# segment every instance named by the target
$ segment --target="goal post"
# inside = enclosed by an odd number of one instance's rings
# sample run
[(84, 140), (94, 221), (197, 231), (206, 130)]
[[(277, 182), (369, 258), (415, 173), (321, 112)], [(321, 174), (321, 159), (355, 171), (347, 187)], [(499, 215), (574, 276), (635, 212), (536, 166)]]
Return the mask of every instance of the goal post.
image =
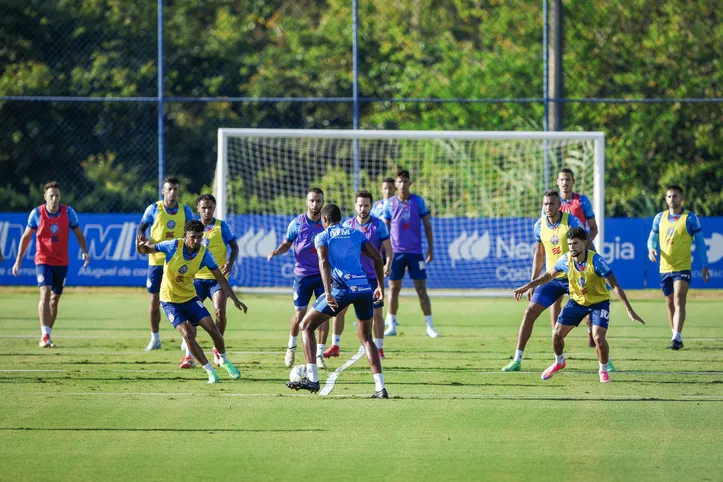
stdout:
[(393, 176), (399, 167), (409, 170), (412, 178), (412, 192), (424, 198), (432, 215), (435, 260), (427, 266), (428, 287), (454, 294), (483, 293), (487, 290), (507, 290), (529, 279), (534, 245), (533, 224), (540, 217), (543, 191), (556, 188), (555, 179), (561, 167), (571, 168), (575, 176), (575, 191), (590, 196), (599, 230), (595, 245), (602, 246), (605, 226), (604, 197), (605, 153), (603, 132), (431, 131), (240, 129), (222, 127), (218, 132), (217, 161), (214, 184), (218, 217), (227, 220), (235, 231), (240, 247), (239, 262), (230, 282), (239, 287), (275, 288), (287, 292), (293, 276), (293, 257), (290, 253), (267, 262), (264, 256), (285, 238), (286, 227), (293, 217), (304, 212), (306, 191), (311, 187), (321, 187), (325, 193), (325, 201), (340, 205), (345, 219), (353, 215), (355, 185), (371, 191), (376, 201), (381, 197), (380, 186), (383, 178)]

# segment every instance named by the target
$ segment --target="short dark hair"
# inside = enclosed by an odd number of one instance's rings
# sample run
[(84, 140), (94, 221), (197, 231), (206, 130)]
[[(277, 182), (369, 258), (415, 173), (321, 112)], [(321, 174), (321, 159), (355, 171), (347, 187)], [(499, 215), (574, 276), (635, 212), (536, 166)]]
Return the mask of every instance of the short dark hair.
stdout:
[(204, 227), (203, 223), (199, 220), (190, 220), (185, 223), (184, 228), (184, 233), (187, 232), (193, 232), (197, 233), (202, 232), (204, 231)]
[(168, 184), (175, 185), (179, 185), (180, 183), (177, 177), (173, 176), (166, 176), (163, 181), (163, 185)]
[(406, 177), (407, 179), (411, 179), (409, 171), (405, 169), (398, 169), (396, 175), (396, 177)]
[(372, 203), (373, 201), (373, 195), (367, 190), (361, 190), (356, 193), (355, 197), (355, 201), (360, 197), (364, 198), (368, 198)]
[(558, 174), (567, 174), (569, 173), (574, 180), (575, 177), (573, 171), (569, 168), (565, 167), (560, 170)]
[(50, 189), (60, 189), (60, 184), (56, 181), (50, 181), (44, 185), (43, 192), (45, 192)]
[(681, 196), (684, 194), (683, 188), (681, 186), (672, 184), (667, 186), (666, 192), (670, 190), (675, 190), (679, 192)]
[(195, 206), (199, 206), (197, 205), (202, 201), (211, 201), (215, 206), (217, 203), (215, 197), (211, 194), (202, 194), (197, 197), (197, 198), (195, 202)]
[(323, 190), (317, 187), (311, 187), (307, 192), (307, 197), (309, 193), (311, 193), (320, 194), (323, 198), (324, 194)]
[(578, 226), (572, 228), (568, 230), (567, 235), (567, 239), (579, 239), (585, 241), (587, 240), (587, 233), (584, 228)]
[(394, 184), (395, 180), (393, 177), (387, 177), (383, 179), (382, 183), (390, 183)]
[(325, 205), (322, 209), (320, 214), (322, 218), (327, 216), (329, 223), (339, 223), (341, 220), (341, 209), (335, 204), (332, 203)]
[(548, 190), (544, 193), (543, 197), (557, 197), (559, 200), (560, 198), (560, 197), (559, 193), (555, 190)]

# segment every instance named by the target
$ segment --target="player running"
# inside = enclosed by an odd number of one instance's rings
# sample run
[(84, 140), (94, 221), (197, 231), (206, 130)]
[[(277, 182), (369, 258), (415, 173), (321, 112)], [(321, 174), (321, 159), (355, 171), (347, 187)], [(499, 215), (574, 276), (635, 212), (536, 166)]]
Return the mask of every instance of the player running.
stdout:
[[(383, 248), (385, 261), (383, 274), (388, 275), (391, 264), (392, 250), (387, 227), (382, 220), (369, 214), (372, 207), (372, 195), (369, 191), (363, 190), (356, 194), (355, 206), (356, 216), (346, 221), (343, 225), (361, 231), (374, 248), (381, 253)], [(344, 308), (336, 315), (332, 323), (332, 344), (324, 353), (324, 358), (338, 357), (341, 335), (344, 329), (345, 314), (348, 309)], [(379, 352), (380, 358), (384, 358), (383, 346), (384, 336), (384, 322), (382, 313), (383, 301), (375, 299), (373, 315), (373, 326), (374, 342)], [(378, 280), (374, 268), (374, 264), (371, 259), (364, 257), (361, 260), (364, 271), (367, 275), (371, 288), (374, 292), (378, 284)]]
[[(433, 326), (431, 304), (426, 287), (426, 264), (433, 260), (433, 233), (429, 215), (424, 198), (410, 192), (411, 180), (408, 170), (398, 170), (395, 180), (397, 194), (386, 200), (384, 207), (384, 218), (391, 233), (391, 245), (394, 252), (389, 281), (390, 296), (386, 324), (385, 336), (396, 336), (396, 317), (403, 276), (407, 269), (415, 287), (425, 319), (427, 336), (434, 338), (440, 336)], [(423, 223), (428, 246), (426, 257), (422, 255), (422, 240), (421, 227)]]
[(240, 378), (240, 372), (227, 358), (223, 336), (197, 294), (194, 285), (195, 275), (205, 267), (211, 272), (225, 294), (233, 300), (235, 306), (246, 313), (248, 307), (238, 299), (217, 265), (212, 254), (202, 242), (204, 238), (204, 226), (201, 221), (193, 220), (184, 223), (184, 237), (152, 244), (139, 234), (136, 239), (136, 248), (140, 254), (163, 254), (165, 262), (160, 291), (160, 302), (164, 312), (174, 328), (182, 335), (194, 358), (202, 364), (208, 375), (208, 383), (217, 383), (219, 379), (217, 372), (207, 360), (203, 351), (196, 340), (196, 327), (200, 324), (211, 337), (223, 367), (234, 380)]
[(598, 357), (600, 382), (606, 383), (610, 381), (607, 367), (609, 348), (606, 337), (609, 320), (610, 296), (606, 283), (610, 286), (624, 305), (630, 318), (645, 325), (643, 320), (636, 314), (615, 277), (603, 258), (594, 251), (586, 248), (589, 238), (582, 226), (569, 229), (566, 235), (569, 252), (558, 259), (554, 267), (532, 281), (514, 290), (514, 296), (517, 301), (531, 288), (550, 282), (562, 273), (566, 273), (568, 278), (570, 299), (559, 316), (553, 334), (553, 349), (556, 361), (542, 373), (541, 378), (546, 381), (566, 366), (564, 354), (564, 337), (589, 314), (593, 325), (593, 333)]
[[(573, 214), (561, 212), (561, 200), (559, 194), (553, 190), (548, 190), (543, 197), (543, 204), (545, 213), (534, 225), (535, 238), (537, 242), (532, 267), (531, 279), (535, 279), (541, 272), (543, 268), (543, 259), (546, 264), (546, 270), (552, 269), (559, 257), (568, 251), (566, 236), (569, 230), (575, 227), (583, 227), (582, 223)], [(563, 273), (556, 278), (537, 289), (532, 288), (526, 293), (529, 304), (523, 316), (518, 335), (517, 347), (512, 361), (501, 370), (503, 371), (520, 371), (524, 350), (532, 332), (535, 321), (546, 309), (555, 304), (559, 305), (563, 295), (568, 293), (568, 279)], [(593, 247), (591, 242), (588, 238), (588, 249)], [(552, 324), (553, 331), (556, 319)], [(610, 369), (614, 370), (611, 362)]]
[[(298, 215), (288, 226), (285, 240), (275, 249), (268, 254), (269, 261), (275, 256), (286, 253), (293, 245), (295, 261), (293, 291), (293, 300), (295, 312), (290, 321), (290, 336), (284, 360), (286, 366), (291, 367), (294, 363), (299, 325), (305, 314), (310, 300), (313, 294), (317, 298), (323, 294), (324, 288), (319, 268), (314, 240), (315, 236), (324, 230), (320, 215), (324, 200), (324, 192), (318, 188), (312, 188), (307, 192), (306, 203), (307, 209), (306, 213)], [(324, 369), (326, 368), (323, 356), (324, 348), (322, 344), (318, 350), (318, 364)]]
[(68, 249), (69, 233), (72, 229), (81, 249), (85, 267), (89, 264), (90, 258), (87, 250), (85, 237), (80, 227), (77, 215), (71, 207), (60, 203), (61, 195), (59, 183), (54, 181), (43, 185), (45, 204), (37, 207), (31, 211), (27, 225), (21, 237), (15, 263), (12, 268), (13, 275), (18, 276), (26, 250), (34, 233), (36, 237), (35, 260), (37, 281), (40, 292), (38, 310), (41, 332), (40, 347), (52, 348), (56, 346), (50, 338), (57, 317), (59, 301), (62, 294), (68, 269), (69, 260)]
[(317, 365), (313, 362), (316, 356), (316, 343), (314, 330), (347, 306), (353, 305), (358, 321), (357, 334), (365, 350), (375, 383), (375, 392), (371, 398), (388, 398), (378, 351), (371, 337), (374, 300), (382, 301), (384, 296), (383, 283), (379, 283), (373, 293), (361, 261), (362, 253), (373, 261), (377, 280), (383, 278), (383, 263), (378, 251), (358, 229), (341, 226), (341, 212), (338, 206), (330, 204), (321, 210), (321, 218), (325, 230), (315, 237), (315, 241), (325, 295), (318, 298), (311, 309), (304, 317), (301, 323), (308, 378), (287, 383), (287, 387), (298, 390), (305, 389), (313, 393), (318, 391), (320, 387), (318, 376)]
[(673, 335), (671, 342), (667, 347), (668, 349), (679, 350), (684, 347), (681, 335), (686, 316), (687, 295), (691, 278), (692, 263), (690, 253), (692, 244), (695, 243), (695, 256), (702, 267), (701, 272), (704, 283), (709, 281), (709, 275), (706, 248), (699, 219), (694, 213), (682, 207), (683, 195), (683, 187), (672, 185), (666, 189), (665, 199), (669, 210), (656, 214), (648, 241), (649, 258), (651, 262), (656, 263), (658, 253), (655, 247), (660, 246), (660, 266), (661, 288), (666, 300), (669, 321)]
[[(598, 233), (598, 228), (590, 199), (586, 196), (573, 191), (575, 183), (574, 172), (568, 168), (562, 168), (559, 173), (556, 180), (562, 202), (561, 211), (570, 213), (580, 220), (584, 228), (587, 230), (591, 240), (594, 240)], [(550, 311), (550, 315), (551, 323), (554, 325), (561, 309), (561, 301), (556, 301)], [(586, 321), (590, 347), (596, 347), (592, 334), (592, 327), (590, 319), (587, 317)], [(542, 215), (544, 215), (544, 206)]]
[[(219, 263), (223, 263), (219, 268), (223, 275), (228, 278), (238, 257), (239, 249), (234, 233), (226, 222), (215, 218), (216, 200), (212, 194), (202, 194), (196, 200), (196, 209), (200, 215), (200, 219), (204, 226), (204, 233), (202, 243)], [(204, 267), (195, 276), (194, 285), (197, 294), (203, 303), (207, 298), (212, 299), (215, 314), (216, 326), (221, 334), (224, 335), (227, 322), (226, 309), (227, 297), (209, 269)], [(186, 351), (185, 356), (181, 361), (180, 368), (184, 369), (191, 368), (196, 365), (189, 348), (184, 341), (181, 348)], [(221, 362), (217, 348), (213, 346), (213, 364), (221, 367)], [(231, 248), (229, 253), (227, 246)]]
[[(147, 207), (137, 228), (137, 235), (146, 240), (145, 231), (150, 225), (149, 242), (153, 244), (183, 237), (183, 230), (185, 223), (193, 218), (191, 208), (177, 202), (180, 192), (180, 186), (177, 178), (170, 176), (164, 179), (162, 190), (163, 200), (155, 202)], [(151, 339), (144, 351), (160, 349), (161, 345), (159, 333), (160, 317), (160, 292), (165, 259), (163, 253), (149, 254), (148, 261), (149, 265), (146, 286), (150, 296), (149, 305), (149, 315), (151, 331)]]

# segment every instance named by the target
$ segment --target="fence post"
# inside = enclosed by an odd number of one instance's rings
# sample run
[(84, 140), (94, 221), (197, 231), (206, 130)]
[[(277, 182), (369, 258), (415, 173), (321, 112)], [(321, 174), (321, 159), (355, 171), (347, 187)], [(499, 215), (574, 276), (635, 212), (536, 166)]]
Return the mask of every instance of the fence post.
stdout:
[(157, 119), (158, 153), (158, 176), (159, 196), (163, 188), (163, 184), (165, 164), (164, 125), (164, 76), (163, 35), (164, 31), (163, 24), (163, 0), (158, 0), (158, 21), (157, 25), (158, 59), (157, 105), (158, 113)]

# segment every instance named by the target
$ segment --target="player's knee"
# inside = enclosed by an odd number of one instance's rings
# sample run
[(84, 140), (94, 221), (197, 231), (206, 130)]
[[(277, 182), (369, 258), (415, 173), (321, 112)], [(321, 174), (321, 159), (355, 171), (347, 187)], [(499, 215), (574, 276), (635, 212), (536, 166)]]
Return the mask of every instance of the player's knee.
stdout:
[(426, 286), (424, 285), (415, 285), (415, 290), (419, 297), (427, 297), (427, 293)]
[(600, 333), (593, 334), (593, 338), (597, 346), (602, 346), (606, 343), (606, 339), (604, 334)]

